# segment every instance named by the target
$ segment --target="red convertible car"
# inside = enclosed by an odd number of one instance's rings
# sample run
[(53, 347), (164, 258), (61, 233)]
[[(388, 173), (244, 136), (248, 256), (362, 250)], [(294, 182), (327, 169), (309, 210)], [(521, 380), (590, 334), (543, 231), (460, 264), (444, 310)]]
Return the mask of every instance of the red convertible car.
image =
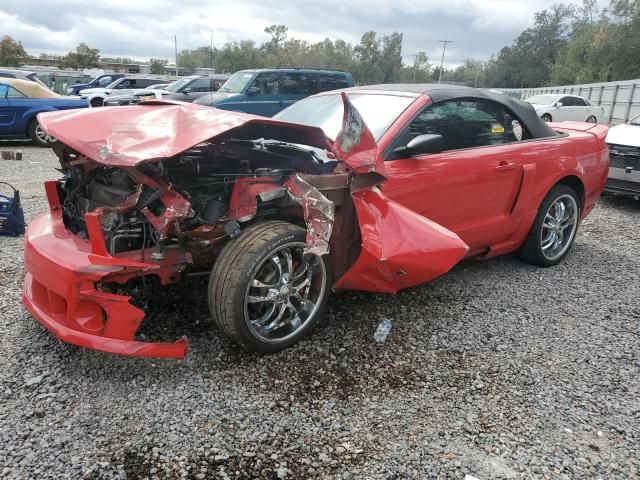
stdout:
[(63, 341), (99, 350), (138, 356), (183, 357), (187, 348), (186, 338), (167, 344), (147, 341), (137, 333), (146, 315), (144, 294), (153, 286), (179, 282), (186, 274), (197, 272), (209, 275), (208, 299), (212, 316), (222, 332), (247, 349), (268, 353), (287, 347), (311, 332), (320, 319), (331, 289), (352, 289), (390, 293), (425, 282), (445, 273), (465, 257), (488, 258), (517, 251), (526, 262), (551, 267), (567, 256), (580, 221), (591, 212), (606, 183), (609, 161), (605, 126), (577, 123), (545, 124), (530, 105), (489, 91), (446, 85), (379, 85), (323, 93), (300, 101), (271, 119), (188, 104), (154, 101), (135, 106), (40, 114), (39, 124), (59, 141), (53, 147), (60, 160), (63, 178), (45, 183), (50, 211), (30, 222), (26, 238), (23, 301), (30, 313)]

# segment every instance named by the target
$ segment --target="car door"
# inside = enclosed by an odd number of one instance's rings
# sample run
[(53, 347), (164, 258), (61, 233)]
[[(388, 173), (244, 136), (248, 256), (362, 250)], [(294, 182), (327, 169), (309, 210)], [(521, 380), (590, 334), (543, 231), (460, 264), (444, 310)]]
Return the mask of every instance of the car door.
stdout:
[[(488, 100), (463, 99), (444, 101), (427, 106), (408, 124), (391, 145), (392, 151), (387, 152), (385, 167), (389, 178), (382, 186), (383, 191), (392, 199), (454, 232), (475, 251), (506, 239), (513, 233), (514, 226), (509, 217), (516, 201), (523, 174), (521, 140), (528, 138), (528, 134), (518, 119), (499, 104)], [(439, 153), (412, 156), (401, 151), (411, 139), (424, 134), (443, 135), (444, 149)]]
[(304, 98), (317, 92), (317, 81), (315, 73), (303, 72), (283, 72), (282, 76), (281, 89), (282, 99), (281, 110)]
[(9, 126), (13, 123), (15, 114), (10, 111), (8, 104), (7, 98), (6, 98), (9, 87), (5, 84), (0, 83), (0, 135), (4, 135), (6, 131), (11, 127)]
[(281, 72), (262, 72), (257, 75), (246, 91), (246, 102), (240, 105), (240, 109), (248, 113), (270, 117), (274, 115), (282, 109), (282, 96), (280, 92), (281, 76)]
[(572, 100), (573, 100), (572, 113), (573, 113), (572, 118), (573, 120), (582, 122), (586, 121), (588, 117), (592, 115), (591, 108), (587, 104), (583, 98), (577, 97), (573, 97)]
[(22, 134), (26, 132), (18, 130), (20, 126), (18, 120), (29, 106), (28, 105), (29, 99), (23, 94), (14, 88), (5, 84), (0, 84), (0, 105), (3, 105), (0, 109), (0, 123), (1, 129), (0, 133), (3, 135), (10, 134)]
[[(556, 105), (557, 109), (557, 113), (553, 115), (553, 121), (570, 121), (575, 120), (574, 105), (574, 101), (572, 96), (566, 96), (561, 98)], [(562, 103), (562, 106), (558, 106), (558, 103)]]
[(184, 87), (183, 92), (182, 98), (180, 98), (181, 101), (192, 102), (198, 98), (212, 92), (211, 91), (211, 81), (207, 78), (197, 78), (192, 81)]

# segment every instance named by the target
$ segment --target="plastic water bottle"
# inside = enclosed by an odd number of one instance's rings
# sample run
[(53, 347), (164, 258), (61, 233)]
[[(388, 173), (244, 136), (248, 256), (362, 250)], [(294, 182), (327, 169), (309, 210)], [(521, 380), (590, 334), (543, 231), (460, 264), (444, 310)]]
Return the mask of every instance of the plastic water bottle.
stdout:
[(379, 343), (383, 343), (386, 339), (390, 332), (392, 327), (391, 319), (382, 319), (379, 324), (374, 334), (374, 340)]

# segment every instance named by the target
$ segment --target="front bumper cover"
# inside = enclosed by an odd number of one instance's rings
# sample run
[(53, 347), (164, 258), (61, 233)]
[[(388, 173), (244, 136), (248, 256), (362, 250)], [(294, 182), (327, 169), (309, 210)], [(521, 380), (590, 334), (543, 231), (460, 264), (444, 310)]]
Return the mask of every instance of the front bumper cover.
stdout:
[(151, 343), (136, 340), (136, 333), (145, 315), (143, 311), (130, 303), (130, 297), (101, 291), (96, 288), (96, 283), (117, 278), (121, 281), (152, 273), (159, 273), (161, 277), (175, 276), (176, 264), (158, 265), (141, 263), (130, 258), (95, 253), (94, 242), (104, 242), (103, 238), (86, 241), (67, 231), (63, 225), (60, 210), (53, 207), (51, 212), (36, 218), (30, 223), (25, 238), (25, 266), (27, 271), (22, 294), (23, 302), (28, 311), (60, 340), (76, 345), (106, 352), (134, 356), (183, 358), (188, 348), (188, 341), (184, 338), (172, 343)]

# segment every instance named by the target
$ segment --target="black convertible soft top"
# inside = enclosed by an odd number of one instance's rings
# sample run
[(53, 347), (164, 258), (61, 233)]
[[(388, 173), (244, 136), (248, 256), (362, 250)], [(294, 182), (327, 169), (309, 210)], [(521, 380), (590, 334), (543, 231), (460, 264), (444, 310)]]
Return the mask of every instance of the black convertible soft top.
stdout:
[(487, 99), (501, 104), (515, 114), (525, 125), (533, 138), (544, 138), (560, 135), (538, 117), (532, 105), (504, 94), (497, 93), (489, 90), (456, 85), (442, 84), (381, 84), (377, 85), (369, 85), (349, 88), (345, 91), (360, 90), (389, 91), (405, 92), (428, 95), (435, 102), (453, 99)]

